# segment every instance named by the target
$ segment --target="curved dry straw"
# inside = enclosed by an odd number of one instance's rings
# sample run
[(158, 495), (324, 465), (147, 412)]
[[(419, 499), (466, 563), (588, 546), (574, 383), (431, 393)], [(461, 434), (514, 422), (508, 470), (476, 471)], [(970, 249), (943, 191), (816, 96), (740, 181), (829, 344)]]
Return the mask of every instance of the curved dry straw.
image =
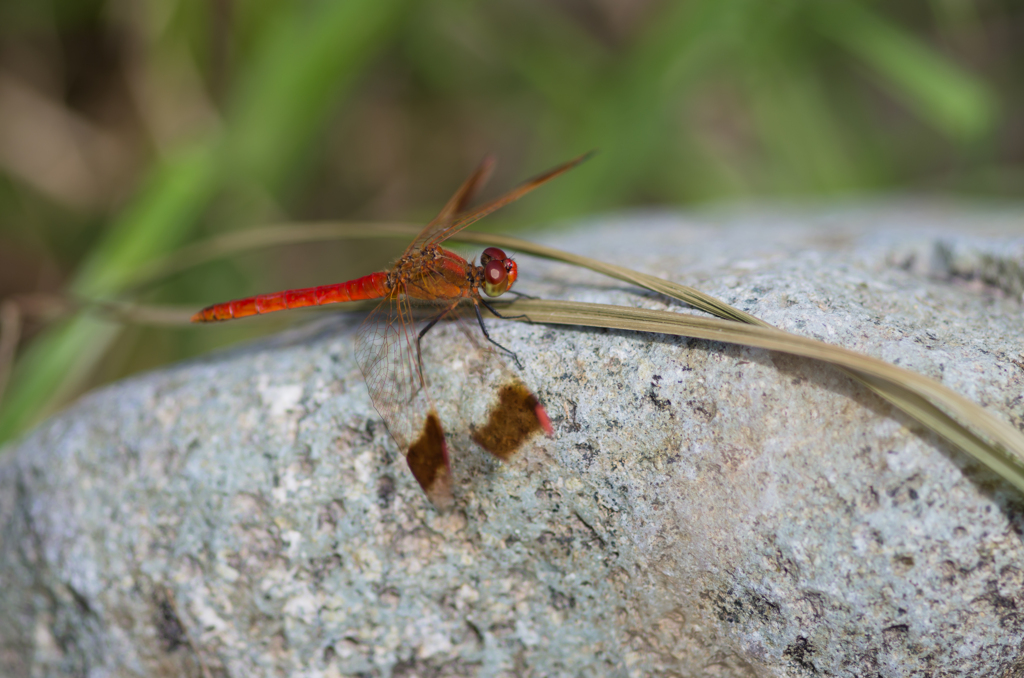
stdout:
[(621, 267), (508, 237), (471, 233), (460, 239), (468, 242), (485, 243), (581, 266), (671, 297), (714, 315), (718, 320), (667, 312), (603, 305), (523, 300), (512, 303), (510, 310), (527, 314), (533, 322), (580, 325), (672, 334), (757, 347), (824, 361), (834, 365), (909, 416), (977, 459), (1024, 493), (1024, 434), (978, 405), (929, 378), (847, 349), (779, 330), (757, 318), (693, 288)]
[[(452, 239), (465, 243), (484, 244), (580, 266), (676, 299), (717, 317), (707, 318), (681, 313), (575, 302), (519, 299), (504, 307), (513, 312), (526, 314), (532, 322), (608, 328), (640, 332), (653, 332), (751, 346), (819, 360), (832, 364), (928, 428), (986, 465), (1024, 493), (1024, 436), (1011, 425), (976, 404), (931, 379), (850, 350), (783, 331), (694, 288), (617, 266), (506, 236), (465, 231)], [(187, 268), (245, 250), (289, 243), (386, 237), (411, 239), (419, 233), (421, 227), (409, 224), (330, 223), (273, 226), (224, 236), (190, 246), (163, 259), (132, 280), (130, 287), (139, 289)], [(129, 322), (148, 324), (179, 323), (185, 312), (115, 301), (95, 305), (95, 309)]]

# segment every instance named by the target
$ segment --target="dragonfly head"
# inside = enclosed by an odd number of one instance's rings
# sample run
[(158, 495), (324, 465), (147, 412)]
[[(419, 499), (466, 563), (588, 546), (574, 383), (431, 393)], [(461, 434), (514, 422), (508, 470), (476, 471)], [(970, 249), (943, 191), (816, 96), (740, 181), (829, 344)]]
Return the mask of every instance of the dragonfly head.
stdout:
[(484, 271), (483, 291), (487, 296), (496, 297), (507, 291), (513, 284), (517, 278), (517, 264), (505, 254), (503, 250), (493, 247), (489, 247), (480, 255), (480, 261)]

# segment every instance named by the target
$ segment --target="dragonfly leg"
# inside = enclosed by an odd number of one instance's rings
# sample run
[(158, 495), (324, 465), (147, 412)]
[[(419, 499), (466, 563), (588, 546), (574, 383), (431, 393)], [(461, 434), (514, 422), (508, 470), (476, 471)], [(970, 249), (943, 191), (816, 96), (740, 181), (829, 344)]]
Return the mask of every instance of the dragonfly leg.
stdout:
[(428, 322), (418, 334), (416, 341), (417, 353), (417, 361), (422, 379), (423, 371), (421, 345), (421, 341), (428, 331), (434, 327), (438, 322), (455, 308), (455, 305), (453, 304), (442, 311)]
[[(505, 315), (497, 311), (489, 302), (482, 298), (478, 299), (479, 303), (484, 305), (490, 313), (501, 319), (528, 319), (527, 314), (509, 315)], [(477, 314), (480, 315), (479, 309), (477, 306)]]
[[(486, 339), (491, 343), (512, 357), (512, 358), (521, 371), (523, 367), (516, 353), (503, 346), (490, 337), (483, 320), (479, 304), (474, 303), (474, 309), (476, 313), (480, 327)], [(486, 302), (481, 299), (480, 303), (487, 307), (489, 311), (493, 313), (500, 318), (507, 319), (512, 319), (526, 316), (503, 316), (495, 312), (493, 308)]]

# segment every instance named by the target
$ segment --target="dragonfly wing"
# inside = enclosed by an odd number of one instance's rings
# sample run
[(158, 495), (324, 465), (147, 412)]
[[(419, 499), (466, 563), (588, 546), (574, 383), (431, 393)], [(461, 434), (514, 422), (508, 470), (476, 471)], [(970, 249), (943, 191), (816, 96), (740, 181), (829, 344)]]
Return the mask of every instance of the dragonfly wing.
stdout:
[(492, 174), (495, 164), (494, 156), (487, 154), (475, 170), (463, 183), (440, 212), (423, 230), (407, 249), (406, 255), (421, 248), (427, 243), (433, 240), (435, 234), (449, 227), (457, 216), (464, 211), (479, 191), (486, 183)]
[[(357, 340), (357, 356), (373, 403), (402, 451), (413, 474), (431, 501), (441, 509), (453, 504), (453, 483), (448, 445), (438, 410), (430, 395), (430, 385), (420, 371), (416, 342), (418, 334), (417, 319), (407, 297), (385, 299), (362, 324)], [(454, 309), (449, 305), (455, 300), (445, 300), (443, 305), (436, 306), (438, 314), (448, 307), (455, 322), (443, 321), (422, 338), (423, 360), (437, 384), (452, 400), (441, 404), (446, 417), (457, 415), (468, 423), (468, 438), (499, 459), (509, 460), (537, 433), (553, 434), (552, 428), (544, 408), (518, 375), (511, 370), (502, 353), (486, 341), (478, 327), (459, 316), (468, 308)], [(458, 430), (455, 437), (468, 441)], [(421, 322), (431, 316), (420, 313)]]
[(446, 508), (453, 503), (451, 469), (444, 431), (420, 370), (416, 347), (416, 326), (413, 310), (407, 298), (394, 296), (385, 300), (363, 321), (356, 340), (357, 359), (367, 385), (372, 403), (384, 421), (390, 433), (402, 451), (413, 474), (431, 501), (440, 508)]
[(590, 152), (567, 162), (529, 180), (500, 197), (452, 220), (448, 223), (430, 224), (417, 239), (418, 247), (439, 244), (474, 223), (508, 204), (517, 200), (545, 183), (566, 172), (590, 157), (594, 152)]

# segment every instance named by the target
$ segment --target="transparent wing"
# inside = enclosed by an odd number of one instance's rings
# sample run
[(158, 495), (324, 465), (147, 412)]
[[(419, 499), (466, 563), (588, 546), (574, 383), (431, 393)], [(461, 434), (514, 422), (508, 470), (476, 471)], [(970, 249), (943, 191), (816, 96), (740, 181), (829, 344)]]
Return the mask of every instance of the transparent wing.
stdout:
[(487, 154), (473, 173), (467, 178), (436, 217), (428, 224), (407, 249), (405, 254), (409, 254), (414, 251), (421, 248), (433, 239), (434, 234), (445, 229), (451, 225), (456, 216), (463, 212), (479, 191), (489, 179), (495, 166), (495, 159), (493, 155)]
[(547, 182), (564, 173), (589, 158), (594, 152), (590, 152), (552, 169), (527, 181), (500, 197), (466, 214), (461, 214), (447, 222), (435, 219), (420, 235), (414, 243), (418, 247), (439, 244), (467, 227), (508, 204), (517, 200)]
[(435, 505), (444, 509), (452, 503), (450, 463), (442, 424), (432, 401), (417, 358), (416, 342), (417, 332), (414, 310), (406, 297), (394, 295), (384, 300), (364, 321), (357, 334), (356, 345), (357, 360), (367, 385), (371, 401), (406, 458), (411, 470), (424, 491)]
[(410, 312), (407, 301), (399, 297), (384, 299), (360, 326), (356, 342), (357, 359), (367, 385), (371, 400), (404, 453), (407, 449), (413, 431), (406, 425), (399, 426), (396, 417), (402, 406), (413, 402), (421, 383), (414, 352), (410, 352), (408, 335), (402, 317)]
[(426, 375), (422, 373), (417, 344), (420, 329), (444, 312), (447, 321), (423, 337), (423, 364), (453, 402), (442, 403), (450, 416), (458, 411), (470, 429), (468, 438), (502, 460), (512, 457), (537, 432), (553, 433), (545, 410), (520, 377), (510, 370), (504, 353), (487, 341), (471, 314), (469, 323), (460, 316), (473, 310), (456, 307), (460, 299), (439, 299), (433, 304), (415, 309), (406, 297), (395, 295), (384, 300), (362, 323), (356, 340), (357, 358), (374, 405), (404, 455), (414, 476), (434, 504), (443, 509), (453, 503), (451, 467), (445, 433)]

